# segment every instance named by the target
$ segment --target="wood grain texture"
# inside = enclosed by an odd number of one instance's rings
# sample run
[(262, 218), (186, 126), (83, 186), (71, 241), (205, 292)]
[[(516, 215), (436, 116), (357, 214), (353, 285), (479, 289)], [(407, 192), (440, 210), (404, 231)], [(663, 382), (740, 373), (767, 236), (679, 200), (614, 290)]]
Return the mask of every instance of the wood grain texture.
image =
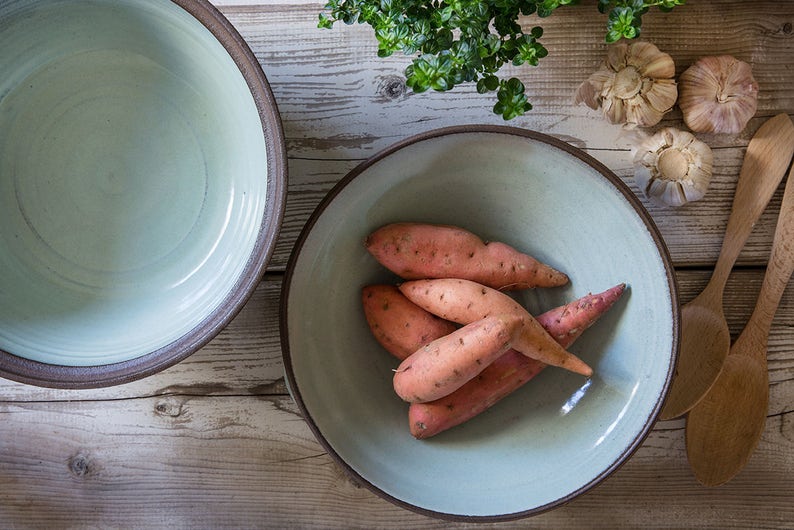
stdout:
[[(116, 387), (103, 389), (65, 390), (41, 388), (0, 379), (0, 404), (47, 402), (73, 402), (111, 400), (173, 395), (202, 396), (269, 396), (286, 394), (280, 341), (278, 336), (279, 316), (279, 297), (282, 284), (280, 275), (268, 275), (240, 313), (229, 326), (204, 348), (184, 361), (160, 373), (141, 380)], [(770, 415), (790, 413), (794, 411), (794, 345), (794, 286), (789, 286), (784, 293), (770, 332), (768, 358), (770, 374)], [(749, 318), (761, 288), (763, 270), (752, 268), (735, 270), (728, 279), (724, 301), (725, 311), (732, 337), (736, 338)], [(681, 270), (677, 276), (681, 302), (687, 302), (706, 286), (709, 276), (709, 270)]]
[[(60, 406), (47, 403), (16, 404), (2, 409), (0, 471), (4, 487), (0, 491), (0, 523), (4, 528), (29, 527), (219, 528), (224, 527), (288, 528), (527, 528), (529, 521), (492, 525), (449, 524), (405, 511), (351, 482), (314, 440), (289, 398), (245, 396), (223, 397), (171, 396), (75, 403), (66, 415)], [(794, 519), (793, 458), (779, 447), (791, 446), (792, 425), (789, 417), (771, 417), (758, 450), (745, 470), (726, 487), (711, 491), (697, 484), (686, 465), (682, 422), (668, 422), (658, 425), (632, 459), (604, 483), (565, 506), (530, 519), (532, 527), (549, 528), (689, 527), (742, 528), (751, 520), (756, 527), (783, 527)]]
[[(398, 508), (351, 482), (317, 443), (285, 390), (278, 326), (281, 283), (290, 252), (305, 222), (329, 190), (361, 161), (405, 137), (443, 126), (477, 123), (504, 124), (490, 109), (492, 99), (462, 85), (449, 93), (412, 94), (405, 89), (402, 73), (409, 59), (401, 55), (379, 60), (370, 28), (355, 25), (320, 31), (315, 24), (324, 0), (214, 0), (248, 42), (267, 74), (283, 119), (289, 158), (289, 193), (283, 227), (268, 274), (243, 310), (215, 340), (185, 361), (157, 375), (116, 388), (74, 391), (43, 389), (0, 379), (0, 528), (472, 528), (476, 525), (451, 525)], [(597, 488), (561, 508), (528, 520), (476, 528), (791, 528), (794, 524), (794, 290), (788, 287), (773, 322), (769, 340), (770, 402), (761, 442), (746, 468), (727, 485), (710, 489), (699, 486), (687, 465), (682, 420), (659, 422), (631, 460)], [(681, 302), (691, 300), (706, 284), (720, 248), (747, 142), (765, 120), (781, 111), (794, 116), (794, 2), (719, 0), (689, 3), (667, 15), (653, 11), (644, 17), (643, 36), (673, 56), (679, 73), (701, 56), (729, 53), (750, 63), (761, 88), (758, 111), (744, 132), (736, 136), (698, 135), (714, 148), (715, 174), (705, 199), (678, 209), (657, 206), (642, 198), (663, 235), (677, 268)], [(583, 0), (581, 7), (561, 9), (542, 23), (549, 55), (538, 68), (514, 68), (504, 72), (522, 77), (535, 110), (508, 124), (544, 132), (582, 148), (609, 167), (638, 195), (632, 179), (632, 148), (637, 134), (607, 124), (594, 110), (571, 106), (572, 93), (604, 57), (603, 18), (597, 13), (595, 0)], [(750, 236), (725, 289), (725, 311), (733, 339), (744, 327), (760, 290), (782, 194), (779, 188)], [(680, 111), (674, 109), (659, 126), (683, 127)]]
[[(478, 95), (472, 86), (461, 85), (451, 92), (414, 94), (405, 89), (402, 73), (410, 58), (400, 55), (378, 60), (375, 41), (370, 27), (338, 25), (330, 31), (316, 28), (317, 15), (324, 3), (303, 1), (273, 3), (225, 2), (217, 4), (247, 40), (270, 80), (283, 118), (289, 156), (290, 186), (285, 226), (269, 270), (283, 271), (300, 228), (327, 191), (359, 162), (407, 136), (444, 126), (475, 123), (506, 124), (491, 112), (493, 95)], [(676, 265), (707, 265), (716, 261), (747, 141), (765, 120), (780, 112), (794, 113), (794, 93), (791, 89), (791, 72), (785, 66), (794, 52), (794, 2), (754, 2), (751, 16), (743, 1), (695, 2), (667, 15), (652, 11), (643, 20), (643, 36), (674, 57), (679, 73), (703, 55), (730, 53), (750, 63), (761, 88), (758, 113), (740, 135), (697, 135), (715, 149), (713, 184), (703, 200), (679, 209), (655, 206), (643, 198), (669, 244)], [(535, 109), (508, 124), (547, 133), (582, 148), (607, 165), (633, 189), (631, 155), (635, 134), (609, 124), (595, 111), (571, 104), (576, 87), (602, 62), (606, 49), (603, 39), (603, 20), (592, 1), (575, 8), (564, 8), (541, 22), (545, 30), (543, 40), (550, 53), (538, 67), (507, 68), (504, 73), (522, 78)], [(764, 213), (738, 262), (756, 266), (765, 262), (774, 226), (774, 216)], [(679, 109), (675, 109), (650, 133), (662, 126), (684, 127)], [(525, 24), (537, 24), (537, 19), (529, 18)], [(310, 182), (311, 190), (300, 184)]]
[[(70, 391), (40, 389), (0, 380), (0, 506), (0, 527), (152, 527), (195, 528), (242, 527), (271, 528), (527, 528), (527, 521), (495, 525), (452, 525), (401, 510), (351, 482), (314, 439), (283, 386), (280, 350), (271, 338), (277, 325), (280, 277), (268, 277), (238, 317), (209, 347), (163, 373), (114, 389)], [(794, 291), (787, 289), (770, 335), (770, 406), (764, 435), (748, 466), (734, 480), (719, 488), (705, 489), (697, 483), (687, 465), (682, 420), (660, 422), (631, 460), (603, 484), (566, 506), (531, 519), (533, 528), (607, 528), (628, 527), (745, 528), (751, 521), (759, 527), (784, 528), (794, 519), (794, 409), (791, 404), (794, 393)], [(726, 289), (726, 313), (732, 333), (737, 334), (744, 325), (760, 288), (763, 272), (753, 269), (734, 271)], [(682, 271), (679, 278), (682, 301), (693, 297), (708, 281), (707, 271)]]
[[(730, 335), (722, 310), (724, 286), (733, 267), (757, 221), (785, 177), (794, 152), (794, 125), (787, 114), (779, 114), (764, 123), (749, 142), (736, 187), (730, 215), (724, 234), (724, 241), (711, 278), (706, 288), (691, 302), (681, 307), (681, 342), (676, 374), (661, 416), (665, 420), (682, 416), (704, 397), (717, 379), (730, 348)], [(777, 224), (790, 216), (790, 193), (784, 192)], [(779, 236), (776, 231), (774, 246), (778, 247)], [(765, 344), (761, 352), (766, 359)], [(784, 189), (790, 189), (790, 178)], [(785, 281), (779, 285), (785, 288)]]
[(686, 435), (688, 460), (695, 475), (701, 483), (710, 486), (718, 486), (728, 481), (745, 466), (752, 454), (764, 429), (768, 408), (768, 392), (767, 347), (769, 331), (780, 300), (794, 269), (794, 176), (790, 176), (786, 185), (770, 257), (756, 305), (744, 328), (732, 346), (713, 385), (687, 415)]

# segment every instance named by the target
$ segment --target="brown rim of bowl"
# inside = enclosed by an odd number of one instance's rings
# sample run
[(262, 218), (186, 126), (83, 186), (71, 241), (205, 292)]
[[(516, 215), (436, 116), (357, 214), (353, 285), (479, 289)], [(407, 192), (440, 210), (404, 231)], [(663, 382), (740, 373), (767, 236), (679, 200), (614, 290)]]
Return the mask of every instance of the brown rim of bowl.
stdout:
[[(380, 497), (398, 506), (419, 514), (444, 520), (460, 522), (502, 522), (534, 516), (565, 504), (596, 486), (620, 467), (633, 455), (651, 431), (660, 412), (665, 398), (668, 393), (677, 362), (680, 340), (680, 317), (678, 303), (678, 287), (669, 251), (655, 223), (641, 202), (622, 180), (603, 164), (587, 153), (559, 139), (542, 133), (510, 126), (496, 125), (462, 125), (441, 128), (414, 135), (396, 143), (359, 164), (337, 183), (316, 208), (299, 235), (289, 260), (282, 286), (280, 316), (280, 332), (286, 379), (290, 393), (315, 437), (336, 463), (356, 482), (363, 485)], [(544, 143), (568, 153), (588, 164), (616, 187), (642, 220), (652, 237), (665, 266), (668, 285), (673, 307), (673, 326), (671, 330), (673, 341), (670, 363), (662, 391), (651, 413), (639, 433), (614, 462), (592, 480), (572, 493), (544, 505), (518, 512), (496, 515), (477, 516), (440, 512), (412, 505), (385, 492), (357, 472), (341, 458), (313, 420), (303, 401), (292, 366), (288, 330), (288, 306), (291, 282), (298, 257), (309, 234), (321, 215), (337, 195), (352, 181), (370, 167), (401, 149), (426, 140), (451, 135), (468, 133), (489, 133), (513, 135)]]
[(266, 205), (258, 236), (253, 249), (238, 280), (219, 307), (187, 333), (169, 344), (145, 355), (123, 362), (92, 366), (64, 366), (37, 362), (0, 350), (0, 376), (17, 382), (44, 387), (67, 389), (99, 388), (123, 384), (152, 375), (178, 363), (197, 351), (217, 335), (239, 312), (253, 293), (263, 276), (273, 251), (283, 218), (287, 191), (287, 156), (281, 119), (274, 96), (261, 66), (247, 43), (225, 16), (206, 0), (169, 0), (190, 14), (212, 33), (225, 48), (243, 76), (255, 101), (263, 129), (268, 167), (265, 174), (267, 180)]

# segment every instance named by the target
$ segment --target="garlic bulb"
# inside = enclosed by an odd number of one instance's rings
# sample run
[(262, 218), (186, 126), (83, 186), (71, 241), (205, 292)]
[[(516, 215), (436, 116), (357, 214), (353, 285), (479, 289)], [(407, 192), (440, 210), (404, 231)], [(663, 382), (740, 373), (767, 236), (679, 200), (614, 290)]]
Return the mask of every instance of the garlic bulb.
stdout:
[(635, 126), (648, 127), (657, 124), (675, 103), (678, 95), (675, 79), (675, 66), (671, 56), (661, 51), (651, 43), (638, 41), (630, 44), (623, 42), (611, 46), (601, 67), (579, 86), (575, 98), (575, 104), (584, 103), (592, 109), (601, 108), (605, 117), (613, 124), (625, 124), (631, 127)]
[(711, 181), (713, 157), (710, 147), (690, 133), (672, 128), (664, 128), (640, 143), (634, 156), (635, 182), (647, 197), (655, 202), (670, 206), (681, 206), (689, 202), (701, 199), (705, 194)]
[(680, 94), (679, 103), (685, 123), (692, 131), (708, 133), (726, 133), (735, 134), (741, 132), (757, 110), (758, 85), (753, 77), (750, 65), (729, 55), (702, 57), (680, 75)]

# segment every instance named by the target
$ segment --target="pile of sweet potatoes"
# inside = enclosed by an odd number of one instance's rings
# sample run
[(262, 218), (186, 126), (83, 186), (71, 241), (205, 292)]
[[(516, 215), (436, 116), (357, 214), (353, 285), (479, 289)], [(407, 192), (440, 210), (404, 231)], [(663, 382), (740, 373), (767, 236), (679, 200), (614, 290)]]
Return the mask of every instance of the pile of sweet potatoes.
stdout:
[(593, 369), (566, 349), (620, 298), (626, 285), (619, 284), (601, 293), (588, 295), (535, 317), (504, 291), (565, 285), (569, 280), (565, 274), (503, 243), (483, 241), (477, 236), (459, 227), (413, 223), (388, 224), (369, 235), (364, 244), (377, 261), (406, 281), (398, 285), (369, 285), (363, 288), (362, 301), (367, 323), (378, 342), (401, 362), (395, 370), (393, 383), (396, 394), (409, 404), (410, 433), (417, 438), (427, 438), (471, 419), (523, 385), (549, 364), (589, 377)]

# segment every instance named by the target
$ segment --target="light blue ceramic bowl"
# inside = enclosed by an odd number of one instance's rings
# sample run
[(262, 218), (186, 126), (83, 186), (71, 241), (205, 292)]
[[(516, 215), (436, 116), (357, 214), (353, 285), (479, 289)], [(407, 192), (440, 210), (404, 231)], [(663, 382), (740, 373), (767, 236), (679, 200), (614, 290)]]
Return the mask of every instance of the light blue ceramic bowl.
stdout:
[(275, 101), (258, 61), (228, 21), (205, 0), (7, 0), (0, 3), (0, 350), (0, 375), (34, 384), (71, 387), (102, 386), (129, 381), (171, 366), (204, 345), (235, 315), (257, 284), (273, 249), (284, 206), (286, 171), (283, 134)]
[[(283, 293), (282, 338), (288, 384), (309, 425), (325, 448), (355, 479), (391, 501), (418, 512), (449, 519), (494, 521), (532, 515), (567, 502), (602, 481), (635, 451), (654, 424), (673, 374), (679, 342), (679, 321), (676, 286), (668, 253), (652, 220), (629, 189), (605, 167), (586, 154), (553, 138), (520, 129), (482, 126), (445, 129), (410, 138), (363, 163), (337, 185), (317, 209), (299, 239), (289, 265)], [(364, 237), (379, 226), (395, 221), (416, 221), (460, 225), (487, 239), (505, 241), (567, 272), (572, 281), (567, 287), (524, 292), (519, 299), (535, 313), (626, 281), (628, 290), (620, 301), (570, 348), (595, 369), (591, 380), (559, 369), (549, 369), (485, 413), (464, 424), (421, 442), (410, 437), (406, 405), (394, 394), (391, 381), (397, 362), (378, 345), (367, 327), (360, 304), (360, 290), (365, 284), (397, 281), (369, 256), (363, 245)]]

